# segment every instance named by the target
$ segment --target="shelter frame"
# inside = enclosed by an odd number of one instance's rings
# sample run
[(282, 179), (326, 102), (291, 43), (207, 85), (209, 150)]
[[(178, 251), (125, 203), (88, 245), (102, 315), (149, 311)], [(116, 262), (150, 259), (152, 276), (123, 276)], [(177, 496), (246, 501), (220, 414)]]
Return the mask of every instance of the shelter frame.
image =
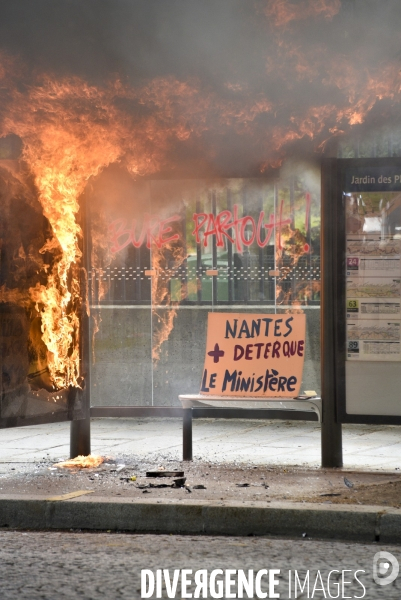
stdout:
[(388, 414), (364, 414), (363, 409), (363, 398), (360, 399), (360, 412), (347, 413), (347, 391), (346, 364), (347, 358), (346, 335), (346, 218), (344, 195), (347, 190), (346, 178), (351, 169), (357, 171), (368, 169), (390, 171), (397, 168), (401, 172), (401, 158), (368, 158), (366, 159), (325, 159), (322, 168), (322, 279), (322, 376), (323, 424), (331, 434), (326, 435), (326, 453), (335, 452), (329, 445), (339, 446), (337, 438), (342, 423), (376, 424), (401, 425), (401, 416)]

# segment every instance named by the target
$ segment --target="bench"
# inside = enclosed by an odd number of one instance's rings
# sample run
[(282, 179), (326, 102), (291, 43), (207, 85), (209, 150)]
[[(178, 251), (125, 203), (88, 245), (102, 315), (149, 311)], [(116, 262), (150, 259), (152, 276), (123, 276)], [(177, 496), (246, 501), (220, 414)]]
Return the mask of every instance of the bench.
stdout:
[(244, 398), (231, 396), (218, 396), (194, 394), (178, 395), (183, 408), (183, 461), (191, 461), (193, 456), (192, 431), (192, 422), (194, 418), (213, 418), (258, 419), (285, 418), (297, 420), (314, 420), (321, 423), (322, 417), (322, 401), (320, 397), (281, 398), (274, 398), (248, 397)]

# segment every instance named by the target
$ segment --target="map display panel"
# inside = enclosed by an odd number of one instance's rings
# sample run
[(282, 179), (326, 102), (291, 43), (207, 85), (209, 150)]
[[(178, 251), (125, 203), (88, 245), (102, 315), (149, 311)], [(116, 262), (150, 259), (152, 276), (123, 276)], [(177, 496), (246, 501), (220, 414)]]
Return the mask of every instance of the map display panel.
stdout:
[(401, 361), (401, 355), (401, 192), (362, 192), (344, 194), (346, 214), (346, 360), (356, 361)]

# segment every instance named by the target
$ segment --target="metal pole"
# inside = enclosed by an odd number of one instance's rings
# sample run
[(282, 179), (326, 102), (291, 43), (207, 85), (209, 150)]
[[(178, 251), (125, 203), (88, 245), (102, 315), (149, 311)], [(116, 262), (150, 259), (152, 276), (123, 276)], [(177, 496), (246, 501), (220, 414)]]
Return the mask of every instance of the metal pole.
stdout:
[[(80, 294), (81, 292), (81, 305), (80, 324), (81, 328), (80, 337), (80, 349), (82, 389), (76, 388), (69, 391), (70, 404), (72, 408), (70, 431), (70, 457), (74, 458), (79, 455), (88, 456), (91, 451), (90, 422), (90, 309), (89, 286), (88, 276), (90, 268), (90, 241), (88, 216), (87, 197), (85, 196), (81, 205), (81, 223), (83, 239), (82, 250), (83, 255), (82, 260)], [(76, 404), (74, 399), (77, 395), (81, 397), (81, 409), (79, 415), (74, 420), (74, 408)]]
[(87, 456), (91, 453), (90, 419), (89, 417), (84, 419), (71, 421), (70, 428), (70, 458), (74, 458), (80, 455)]
[[(216, 236), (212, 236), (212, 263), (211, 267), (214, 271), (218, 269), (217, 249), (216, 240)], [(212, 303), (213, 307), (216, 307), (218, 298), (218, 291), (217, 287), (218, 283), (218, 279), (216, 276), (212, 276)], [(212, 211), (214, 218), (216, 218), (217, 210), (216, 192), (214, 190), (212, 193)]]
[(185, 408), (183, 411), (183, 461), (192, 461), (193, 457), (192, 450), (192, 408)]
[(323, 162), (322, 171), (322, 192), (321, 255), (322, 291), (321, 314), (321, 370), (322, 392), (322, 408), (323, 412), (321, 432), (321, 452), (323, 468), (341, 468), (343, 464), (342, 443), (342, 427), (337, 415), (337, 386), (335, 365), (336, 365), (336, 342), (335, 329), (337, 304), (336, 297), (337, 260), (339, 249), (337, 245), (337, 219), (342, 216), (338, 199), (336, 159), (329, 159)]

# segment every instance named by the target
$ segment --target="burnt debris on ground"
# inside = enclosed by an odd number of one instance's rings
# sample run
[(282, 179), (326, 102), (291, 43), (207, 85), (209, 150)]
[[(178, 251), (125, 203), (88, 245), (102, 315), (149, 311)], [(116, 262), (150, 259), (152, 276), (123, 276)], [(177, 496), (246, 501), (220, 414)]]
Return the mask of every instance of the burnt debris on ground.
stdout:
[[(92, 496), (116, 496), (140, 498), (145, 491), (155, 497), (177, 501), (187, 497), (188, 492), (192, 492), (191, 499), (203, 501), (238, 501), (242, 502), (265, 501), (317, 502), (327, 504), (352, 504), (401, 506), (401, 474), (388, 472), (305, 469), (294, 467), (258, 466), (236, 463), (232, 464), (200, 461), (182, 462), (162, 456), (155, 460), (137, 460), (133, 456), (125, 455), (113, 458), (106, 457), (103, 463), (94, 468), (61, 468), (54, 466), (54, 461), (44, 458), (40, 463), (22, 463), (4, 464), (0, 471), (0, 495), (29, 494), (52, 496), (87, 489), (93, 492)], [(352, 484), (351, 488), (345, 480)]]

